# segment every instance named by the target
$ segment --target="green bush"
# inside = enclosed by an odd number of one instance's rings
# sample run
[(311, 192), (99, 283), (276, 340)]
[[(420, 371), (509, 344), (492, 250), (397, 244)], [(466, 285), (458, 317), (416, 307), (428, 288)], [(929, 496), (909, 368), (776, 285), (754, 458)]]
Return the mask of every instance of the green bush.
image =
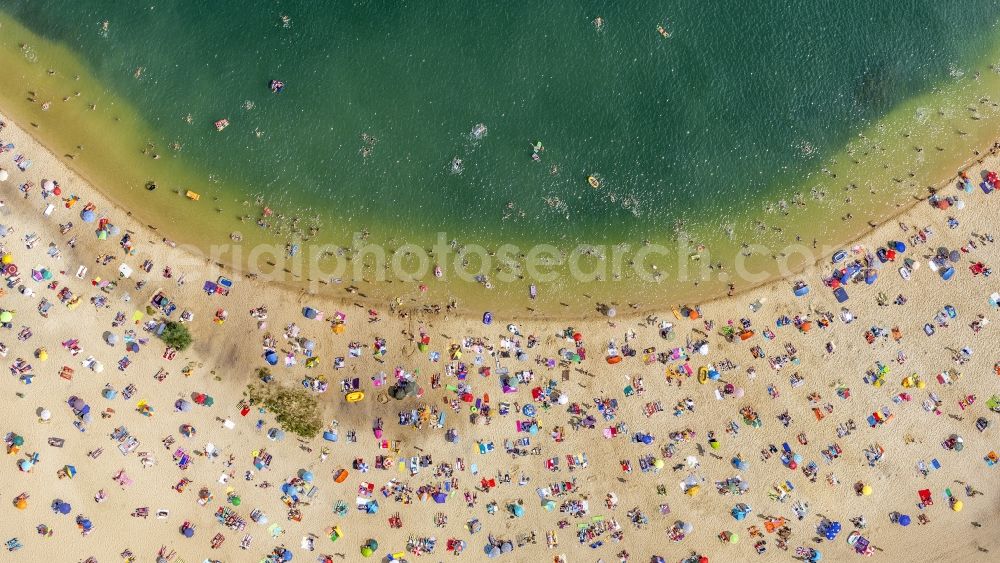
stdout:
[(160, 337), (167, 345), (179, 351), (182, 351), (189, 347), (192, 342), (192, 338), (186, 326), (177, 322), (169, 321), (166, 325)]
[(315, 395), (305, 388), (299, 387), (290, 387), (278, 384), (270, 385), (249, 385), (247, 396), (252, 404), (260, 404), (275, 414), (277, 423), (285, 430), (305, 438), (311, 438), (315, 436), (321, 431), (323, 426), (319, 413), (319, 406)]

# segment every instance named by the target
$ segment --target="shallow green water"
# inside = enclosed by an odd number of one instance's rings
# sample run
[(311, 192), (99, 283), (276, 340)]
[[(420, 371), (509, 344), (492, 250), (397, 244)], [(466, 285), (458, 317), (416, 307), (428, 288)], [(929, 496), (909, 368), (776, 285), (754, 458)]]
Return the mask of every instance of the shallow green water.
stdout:
[[(895, 129), (942, 135), (951, 125), (926, 124), (939, 116), (962, 121), (961, 107), (978, 94), (972, 75), (996, 45), (997, 1), (909, 2), (784, 1), (766, 4), (727, 2), (243, 2), (73, 2), (11, 0), (0, 8), (39, 36), (69, 47), (104, 88), (103, 98), (135, 109), (138, 126), (178, 173), (169, 176), (148, 158), (136, 156), (137, 166), (162, 183), (175, 182), (230, 203), (260, 197), (288, 215), (316, 216), (321, 238), (345, 245), (351, 232), (367, 228), (377, 240), (429, 242), (439, 230), (463, 242), (553, 242), (561, 245), (671, 239), (678, 225), (711, 248), (754, 238), (753, 221), (766, 216), (765, 205), (809, 190), (834, 191), (848, 181), (823, 175), (860, 131), (886, 118)], [(807, 237), (841, 235), (845, 227), (820, 225), (805, 217), (789, 217)], [(229, 205), (211, 229), (228, 230), (234, 214), (258, 212), (254, 206)], [(908, 110), (891, 114), (909, 101), (941, 92), (924, 113)], [(887, 155), (913, 144), (899, 135), (883, 143)], [(266, 86), (273, 77), (286, 82), (286, 92), (274, 96)], [(218, 133), (211, 123), (226, 116), (232, 125)], [(890, 202), (897, 187), (889, 186), (875, 200)], [(537, 163), (531, 159), (533, 142), (544, 144)], [(488, 133), (476, 140), (470, 133), (482, 122)], [(589, 174), (602, 180), (599, 190), (586, 185)], [(951, 103), (954, 116), (933, 109)], [(656, 25), (664, 25), (672, 37), (662, 38)], [(851, 179), (864, 185), (872, 171)], [(451, 166), (454, 158), (462, 159), (460, 174)], [(294, 239), (286, 227), (279, 239)], [(965, 159), (950, 155), (951, 166)]]

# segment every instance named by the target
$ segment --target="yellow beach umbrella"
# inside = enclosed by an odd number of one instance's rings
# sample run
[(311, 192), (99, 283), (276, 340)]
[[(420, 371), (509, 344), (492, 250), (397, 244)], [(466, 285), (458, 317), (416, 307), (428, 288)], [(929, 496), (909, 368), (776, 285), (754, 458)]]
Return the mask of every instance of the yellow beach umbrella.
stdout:
[(863, 496), (869, 496), (873, 493), (873, 489), (871, 485), (866, 484), (862, 486), (861, 492)]

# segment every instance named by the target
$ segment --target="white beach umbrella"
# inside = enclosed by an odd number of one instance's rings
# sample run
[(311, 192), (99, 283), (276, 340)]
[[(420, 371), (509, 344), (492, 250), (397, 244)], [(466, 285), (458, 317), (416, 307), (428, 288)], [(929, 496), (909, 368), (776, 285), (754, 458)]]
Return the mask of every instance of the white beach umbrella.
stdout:
[(43, 181), (42, 186), (45, 191), (50, 191), (54, 189), (55, 185), (55, 183), (51, 180), (47, 179)]
[(43, 421), (47, 421), (51, 419), (51, 412), (47, 409), (43, 409), (39, 414), (39, 418)]
[(0, 169), (0, 182), (6, 181), (9, 177), (9, 175), (7, 171), (2, 169)]

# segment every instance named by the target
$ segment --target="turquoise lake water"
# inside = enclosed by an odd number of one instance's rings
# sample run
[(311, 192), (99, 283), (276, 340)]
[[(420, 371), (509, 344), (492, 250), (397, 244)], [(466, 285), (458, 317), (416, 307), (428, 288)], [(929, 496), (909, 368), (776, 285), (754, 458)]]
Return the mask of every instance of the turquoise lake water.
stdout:
[[(347, 232), (366, 228), (382, 238), (405, 236), (427, 241), (438, 230), (463, 239), (563, 242), (609, 242), (661, 237), (679, 222), (716, 228), (758, 212), (763, 200), (785, 196), (868, 123), (910, 97), (933, 88), (988, 51), (1000, 7), (996, 1), (900, 2), (783, 1), (763, 4), (740, 2), (286, 2), (276, 1), (150, 2), (7, 0), (0, 8), (44, 38), (65, 44), (85, 61), (112, 95), (128, 100), (152, 126), (162, 152), (171, 141), (184, 145), (178, 158), (237, 198), (263, 195), (269, 204), (323, 217), (323, 224)], [(266, 85), (271, 78), (285, 81), (285, 92), (274, 96)], [(225, 116), (232, 125), (217, 133), (211, 123)], [(545, 146), (537, 163), (531, 158), (533, 142)], [(478, 140), (470, 134), (480, 122), (488, 131)], [(590, 174), (602, 181), (599, 190), (587, 186)], [(451, 167), (455, 158), (462, 160), (460, 174)]]

